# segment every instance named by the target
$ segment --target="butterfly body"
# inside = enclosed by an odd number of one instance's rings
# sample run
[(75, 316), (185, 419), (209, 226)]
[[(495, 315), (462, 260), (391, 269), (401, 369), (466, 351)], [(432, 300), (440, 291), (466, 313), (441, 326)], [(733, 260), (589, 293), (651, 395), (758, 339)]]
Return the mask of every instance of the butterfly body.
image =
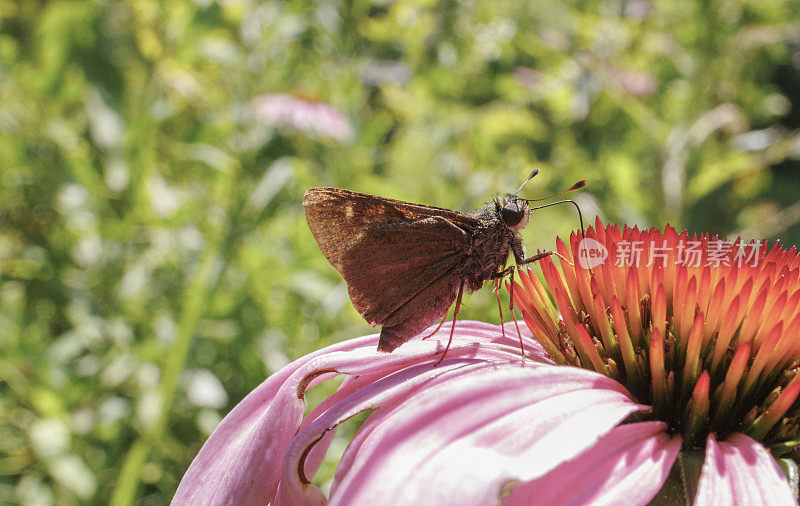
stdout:
[[(470, 214), (482, 224), (477, 228), (471, 231), (472, 243), (471, 250), (465, 261), (463, 272), (468, 288), (472, 291), (480, 290), (485, 280), (492, 279), (503, 268), (510, 253), (514, 253), (517, 259), (523, 259), (525, 252), (519, 232), (527, 223), (529, 215), (528, 204), (518, 199), (517, 206), (522, 209), (525, 214), (522, 223), (514, 227), (508, 225), (502, 218), (503, 200), (496, 198), (483, 208)], [(507, 202), (515, 202), (514, 195), (507, 195), (503, 198)]]
[(513, 254), (518, 264), (526, 257), (519, 232), (529, 222), (530, 208), (527, 201), (510, 194), (496, 198), (481, 209), (468, 214), (437, 207), (414, 204), (336, 188), (311, 188), (306, 193), (303, 201), (309, 226), (324, 255), (345, 279), (353, 305), (369, 324), (382, 326), (378, 349), (388, 352), (407, 341), (444, 316), (455, 301), (458, 307), (464, 289), (475, 292), (487, 280), (502, 277), (509, 254)]

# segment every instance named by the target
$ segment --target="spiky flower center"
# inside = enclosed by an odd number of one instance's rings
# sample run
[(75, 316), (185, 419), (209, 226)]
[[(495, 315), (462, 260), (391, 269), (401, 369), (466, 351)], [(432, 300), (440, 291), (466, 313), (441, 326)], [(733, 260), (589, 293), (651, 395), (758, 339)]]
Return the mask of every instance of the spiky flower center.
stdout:
[(514, 283), (514, 301), (534, 335), (557, 363), (591, 369), (622, 382), (639, 401), (653, 406), (652, 417), (666, 422), (673, 430), (681, 433), (687, 447), (703, 443), (708, 432), (723, 435), (740, 431), (766, 444), (776, 456), (784, 455), (799, 445), (800, 407), (796, 401), (800, 390), (800, 259), (794, 249), (787, 250), (761, 242), (726, 241), (704, 235), (691, 237), (668, 226), (664, 231), (605, 227), (599, 221), (584, 237), (572, 235), (569, 249), (559, 238), (557, 251), (561, 257), (561, 271), (549, 257), (540, 262), (547, 289), (531, 271), (520, 271), (521, 283)]

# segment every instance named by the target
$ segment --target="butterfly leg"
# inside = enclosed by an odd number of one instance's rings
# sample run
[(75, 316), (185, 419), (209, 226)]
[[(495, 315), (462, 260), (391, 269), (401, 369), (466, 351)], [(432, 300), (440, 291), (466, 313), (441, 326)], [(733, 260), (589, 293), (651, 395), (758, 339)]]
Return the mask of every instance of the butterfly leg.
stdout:
[(513, 272), (513, 266), (511, 267), (505, 268), (501, 271), (496, 273), (489, 279), (495, 279), (495, 286), (492, 293), (495, 293), (498, 305), (500, 319), (501, 333), (504, 339), (505, 337), (503, 314), (502, 307), (499, 294), (502, 283), (502, 280), (508, 272)]
[(499, 295), (499, 288), (503, 278), (508, 275), (511, 277), (510, 294), (511, 299), (509, 308), (512, 313), (512, 317), (515, 323), (518, 334), (522, 356), (524, 361), (524, 347), (520, 330), (514, 313), (513, 292), (513, 283), (516, 266), (510, 266), (494, 274), (491, 279), (495, 279), (498, 280), (498, 285), (495, 291), (497, 298), (500, 314), (502, 336), (505, 337), (503, 317), (502, 314), (502, 308)]
[(555, 255), (560, 257), (562, 256), (553, 251), (545, 251), (540, 253), (539, 253), (530, 257), (521, 259), (522, 260), (517, 260), (517, 266), (524, 265), (538, 261), (546, 257), (551, 255)]
[(425, 340), (437, 333), (442, 326), (445, 320), (446, 320), (447, 312), (445, 312), (439, 324), (435, 330), (429, 334), (422, 338), (422, 340)]
[(453, 320), (450, 334), (449, 339), (443, 354), (434, 366), (435, 367), (439, 365), (443, 360), (452, 342), (456, 321), (458, 316), (463, 294), (464, 284), (464, 280), (462, 280), (459, 289), (457, 297), (455, 304), (455, 309), (453, 315)]
[(524, 363), (525, 354), (524, 347), (520, 330), (516, 316), (515, 312), (514, 295), (514, 276), (515, 272), (513, 270), (510, 275), (510, 279), (509, 290), (510, 300), (509, 309), (511, 313), (518, 335), (520, 346), (523, 363)]
[[(554, 251), (544, 251), (530, 257), (524, 258), (524, 251), (517, 247), (514, 252), (517, 267), (538, 261), (550, 255), (556, 255), (570, 265), (575, 265), (560, 254)], [(512, 314), (517, 331), (520, 338), (520, 345), (522, 349), (522, 340), (518, 324), (514, 310), (514, 274), (513, 270), (510, 274), (510, 286), (509, 290), (510, 294), (510, 304), (509, 308)], [(523, 349), (523, 361), (524, 359), (524, 347)]]
[(510, 266), (494, 274), (490, 279), (496, 280), (495, 285), (493, 292), (495, 293), (498, 305), (500, 319), (501, 333), (503, 338), (505, 338), (504, 322), (503, 317), (503, 312), (499, 294), (502, 283), (502, 279), (507, 275), (513, 273), (514, 266)]
[(527, 258), (523, 258), (517, 261), (517, 265), (523, 265), (534, 262), (551, 255), (555, 255), (568, 264), (574, 267), (574, 264), (562, 255), (554, 251), (545, 251)]
[[(553, 255), (558, 256), (571, 264), (571, 263), (561, 255), (553, 251), (545, 251), (526, 258), (520, 243), (515, 243), (512, 247), (516, 263), (516, 268), (531, 263), (538, 261), (548, 256)], [(514, 293), (514, 273), (513, 266), (505, 270), (507, 271), (511, 268), (509, 289), (510, 299), (509, 310), (511, 311), (514, 323), (518, 334), (523, 361), (524, 363), (524, 348), (521, 334), (515, 312)]]
[(500, 289), (499, 291), (501, 281), (498, 280), (494, 291), (497, 299), (499, 313), (500, 319), (501, 332), (503, 337), (505, 338), (504, 326), (503, 313), (502, 306), (500, 298)]

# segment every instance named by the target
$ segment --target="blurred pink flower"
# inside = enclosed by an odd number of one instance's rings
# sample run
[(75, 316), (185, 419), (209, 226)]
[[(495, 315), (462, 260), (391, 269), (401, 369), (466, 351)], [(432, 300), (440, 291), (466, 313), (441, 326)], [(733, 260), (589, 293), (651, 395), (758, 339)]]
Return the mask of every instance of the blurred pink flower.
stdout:
[(308, 134), (331, 138), (341, 141), (352, 140), (354, 133), (352, 125), (346, 116), (332, 106), (313, 97), (309, 94), (301, 93), (292, 94), (278, 93), (272, 93), (259, 96), (253, 99), (257, 117), (268, 125), (283, 126), (289, 126)]
[(618, 70), (613, 74), (613, 78), (620, 87), (628, 93), (635, 96), (645, 98), (653, 94), (657, 89), (659, 84), (657, 80), (652, 74), (630, 70)]
[(542, 84), (544, 76), (541, 72), (531, 68), (522, 66), (518, 66), (513, 72), (513, 77), (521, 86), (532, 89)]

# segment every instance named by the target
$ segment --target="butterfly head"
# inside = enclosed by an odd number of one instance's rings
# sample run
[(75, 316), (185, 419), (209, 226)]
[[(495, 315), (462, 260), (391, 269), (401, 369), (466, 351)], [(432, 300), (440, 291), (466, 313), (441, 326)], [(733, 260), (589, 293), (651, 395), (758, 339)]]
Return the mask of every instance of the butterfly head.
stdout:
[(506, 227), (516, 232), (522, 229), (528, 224), (530, 217), (530, 207), (527, 201), (512, 194), (507, 194), (498, 201), (497, 206), (500, 217)]

